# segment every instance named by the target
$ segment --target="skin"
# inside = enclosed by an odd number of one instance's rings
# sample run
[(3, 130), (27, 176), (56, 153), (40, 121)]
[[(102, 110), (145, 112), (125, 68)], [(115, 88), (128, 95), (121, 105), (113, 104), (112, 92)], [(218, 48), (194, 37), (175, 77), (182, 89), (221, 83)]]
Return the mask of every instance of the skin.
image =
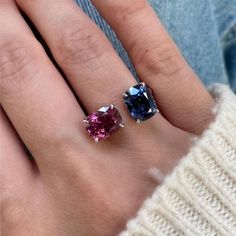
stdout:
[[(1, 219), (3, 236), (42, 236), (65, 236), (69, 235), (92, 236), (105, 236), (116, 235), (123, 230), (128, 219), (133, 218), (143, 202), (154, 190), (159, 183), (150, 175), (150, 169), (156, 168), (165, 175), (171, 172), (181, 158), (188, 152), (192, 137), (202, 133), (213, 117), (211, 112), (215, 102), (185, 60), (146, 1), (140, 0), (113, 1), (109, 0), (93, 0), (95, 6), (115, 31), (129, 54), (140, 78), (152, 88), (161, 113), (139, 125), (130, 118), (122, 100), (122, 93), (137, 82), (117, 55), (108, 40), (98, 28), (73, 1), (63, 0), (52, 1), (46, 0), (0, 0), (0, 98), (2, 109), (0, 121), (1, 144)], [(82, 119), (88, 114), (103, 106), (112, 103), (119, 109), (126, 126), (107, 141), (96, 144), (88, 137)], [(43, 49), (20, 14), (19, 7), (29, 17), (46, 42), (60, 68), (65, 73), (65, 78), (60, 74)], [(34, 158), (29, 158), (29, 151)]]

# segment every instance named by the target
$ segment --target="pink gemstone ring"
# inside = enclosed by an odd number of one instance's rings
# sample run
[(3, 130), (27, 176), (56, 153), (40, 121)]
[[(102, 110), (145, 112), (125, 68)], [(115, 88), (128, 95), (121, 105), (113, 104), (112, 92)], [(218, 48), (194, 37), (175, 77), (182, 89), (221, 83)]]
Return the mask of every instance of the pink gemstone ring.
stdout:
[(119, 129), (124, 127), (124, 122), (123, 124), (122, 118), (119, 112), (114, 106), (115, 105), (110, 105), (101, 108), (95, 112), (87, 116), (84, 120), (89, 136), (97, 142), (102, 141), (100, 140), (105, 140), (118, 131)]

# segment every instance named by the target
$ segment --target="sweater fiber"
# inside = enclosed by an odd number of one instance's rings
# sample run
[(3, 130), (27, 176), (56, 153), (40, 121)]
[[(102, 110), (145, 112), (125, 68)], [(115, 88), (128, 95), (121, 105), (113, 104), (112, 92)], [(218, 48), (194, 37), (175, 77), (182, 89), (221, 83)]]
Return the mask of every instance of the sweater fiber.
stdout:
[(130, 221), (127, 226), (127, 230), (120, 234), (123, 236), (152, 236), (157, 235), (174, 236), (185, 235), (190, 236), (194, 235), (205, 236), (212, 235), (236, 236), (236, 97), (226, 86), (218, 85), (213, 87), (210, 91), (216, 102), (216, 116), (215, 120), (197, 141), (188, 154), (182, 160), (169, 177), (166, 178), (162, 186), (158, 187), (150, 199), (147, 199), (142, 207), (139, 211), (136, 218)]

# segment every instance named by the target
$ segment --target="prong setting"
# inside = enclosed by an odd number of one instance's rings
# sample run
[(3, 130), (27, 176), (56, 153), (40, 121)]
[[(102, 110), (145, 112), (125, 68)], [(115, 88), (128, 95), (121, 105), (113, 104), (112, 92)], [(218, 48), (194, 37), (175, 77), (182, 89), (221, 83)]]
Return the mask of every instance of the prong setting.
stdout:
[(124, 122), (123, 124), (122, 122), (120, 125), (121, 128), (124, 128), (125, 126)]
[(89, 122), (86, 117), (85, 119), (84, 117), (83, 121), (85, 124), (89, 124)]

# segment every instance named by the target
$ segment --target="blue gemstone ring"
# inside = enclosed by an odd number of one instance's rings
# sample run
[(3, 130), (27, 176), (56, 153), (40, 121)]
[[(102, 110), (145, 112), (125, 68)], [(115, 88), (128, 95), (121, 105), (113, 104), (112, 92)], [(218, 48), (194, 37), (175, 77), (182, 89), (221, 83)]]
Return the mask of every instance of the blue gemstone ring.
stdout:
[(124, 102), (132, 118), (138, 123), (140, 123), (144, 121), (149, 119), (157, 113), (159, 112), (156, 102), (152, 94), (152, 93), (151, 89), (146, 86), (145, 83), (142, 82), (130, 88), (123, 94)]

